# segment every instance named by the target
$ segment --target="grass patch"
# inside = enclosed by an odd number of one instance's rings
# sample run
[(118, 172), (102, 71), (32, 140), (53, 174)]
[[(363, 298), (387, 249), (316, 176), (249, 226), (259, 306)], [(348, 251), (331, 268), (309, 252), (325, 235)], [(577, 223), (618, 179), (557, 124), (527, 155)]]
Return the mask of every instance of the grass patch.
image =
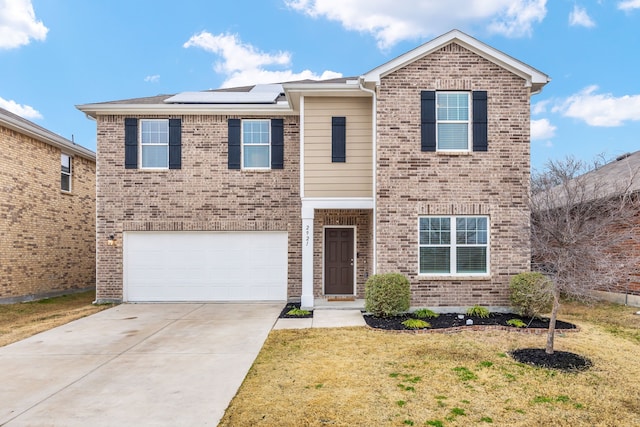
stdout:
[(465, 367), (456, 367), (452, 369), (452, 370), (457, 373), (459, 379), (464, 382), (477, 379), (478, 378), (476, 374), (475, 374), (467, 368)]
[(0, 346), (7, 345), (44, 331), (67, 323), (71, 321), (103, 310), (113, 305), (93, 305), (92, 303), (95, 299), (95, 291), (84, 292), (72, 294), (30, 302), (0, 305)]
[(629, 380), (640, 377), (640, 366), (630, 355), (640, 354), (640, 342), (633, 337), (634, 328), (640, 328), (640, 317), (633, 314), (637, 309), (608, 305), (585, 308), (567, 303), (560, 315), (562, 319), (578, 324), (580, 332), (556, 335), (556, 349), (580, 354), (592, 360), (595, 365), (588, 371), (577, 373), (555, 372), (518, 363), (507, 354), (518, 348), (545, 347), (546, 336), (501, 331), (465, 332), (453, 334), (393, 334), (361, 328), (273, 330), (243, 384), (222, 419), (220, 426), (257, 425), (347, 426), (356, 425), (398, 426), (409, 421), (421, 426), (505, 425), (512, 426), (563, 425), (640, 425), (640, 382)]

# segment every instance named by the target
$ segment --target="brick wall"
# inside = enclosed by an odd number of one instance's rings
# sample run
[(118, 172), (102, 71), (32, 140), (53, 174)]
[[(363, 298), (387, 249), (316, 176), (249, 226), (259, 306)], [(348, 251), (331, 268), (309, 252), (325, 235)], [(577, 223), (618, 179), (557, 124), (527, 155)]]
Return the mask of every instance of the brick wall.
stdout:
[[(377, 175), (377, 272), (400, 272), (408, 276), (412, 284), (412, 306), (466, 306), (476, 304), (488, 306), (508, 306), (508, 284), (511, 276), (530, 268), (529, 214), (526, 202), (529, 185), (529, 149), (530, 115), (529, 92), (523, 79), (453, 43), (382, 78), (378, 96)], [(418, 219), (419, 215), (488, 215), (490, 219), (490, 278), (478, 279), (424, 277), (418, 275)], [(475, 152), (459, 155), (420, 151), (420, 90), (486, 90), (488, 94), (488, 152)]]
[[(287, 231), (289, 240), (288, 296), (301, 295), (301, 254), (302, 226), (300, 217), (301, 203), (299, 193), (299, 117), (284, 117), (285, 153), (283, 170), (254, 171), (232, 170), (227, 169), (228, 140), (227, 120), (237, 116), (171, 116), (182, 119), (182, 169), (155, 171), (124, 168), (124, 116), (102, 116), (98, 117), (97, 214), (97, 294), (98, 300), (122, 300), (123, 272), (122, 232), (137, 230), (170, 231), (231, 231), (270, 230)], [(115, 234), (117, 243), (114, 247), (106, 244), (109, 234)], [(139, 118), (168, 118), (165, 116), (145, 116)]]
[(60, 149), (0, 125), (0, 302), (21, 301), (93, 287), (95, 283), (95, 162), (78, 156), (74, 157), (72, 163), (72, 193), (61, 192), (61, 176)]

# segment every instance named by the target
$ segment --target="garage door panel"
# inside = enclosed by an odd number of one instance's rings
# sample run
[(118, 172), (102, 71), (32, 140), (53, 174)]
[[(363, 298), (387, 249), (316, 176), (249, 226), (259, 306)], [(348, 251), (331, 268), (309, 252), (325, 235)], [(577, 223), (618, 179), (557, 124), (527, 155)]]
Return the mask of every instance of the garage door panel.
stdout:
[(281, 232), (127, 232), (125, 236), (124, 250), (125, 254), (125, 301), (218, 301), (285, 300), (287, 296), (287, 233)]

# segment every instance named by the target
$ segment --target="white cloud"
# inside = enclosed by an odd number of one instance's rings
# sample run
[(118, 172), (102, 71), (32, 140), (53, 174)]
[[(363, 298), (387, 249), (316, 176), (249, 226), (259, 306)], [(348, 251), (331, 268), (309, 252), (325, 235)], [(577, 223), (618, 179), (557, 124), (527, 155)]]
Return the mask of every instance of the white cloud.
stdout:
[(618, 9), (627, 11), (635, 9), (640, 9), (640, 0), (623, 0), (625, 1), (620, 1), (618, 4)]
[(498, 18), (493, 21), (489, 27), (491, 31), (510, 37), (514, 37), (531, 36), (533, 30), (532, 25), (537, 22), (542, 22), (546, 14), (546, 0), (521, 0), (519, 1), (507, 2), (508, 6), (507, 11), (501, 11)]
[(540, 101), (532, 105), (531, 111), (533, 115), (536, 115), (545, 113), (550, 102), (549, 100), (543, 100), (545, 101)]
[(31, 0), (0, 0), (0, 49), (10, 49), (29, 44), (32, 39), (43, 41), (47, 34), (48, 30), (41, 21), (36, 20), (35, 13), (32, 5)]
[(262, 52), (250, 44), (242, 43), (236, 34), (225, 34), (213, 35), (208, 32), (204, 31), (191, 37), (182, 47), (198, 47), (221, 57), (220, 61), (216, 62), (214, 69), (218, 72), (225, 75), (227, 79), (223, 82), (222, 87), (232, 87), (262, 83), (272, 83), (307, 79), (320, 80), (341, 77), (342, 74), (331, 71), (325, 71), (319, 75), (309, 70), (296, 73), (289, 69), (275, 70), (269, 70), (265, 67), (289, 67), (291, 63), (291, 53), (282, 51), (272, 54)]
[(340, 22), (344, 29), (372, 34), (376, 38), (379, 49), (387, 49), (403, 40), (412, 40), (439, 35), (453, 28), (463, 28), (486, 23), (489, 31), (515, 37), (531, 35), (533, 23), (542, 21), (546, 14), (546, 0), (462, 0), (432, 1), (362, 0), (342, 0), (339, 4), (334, 0), (285, 0), (288, 7), (314, 18), (325, 18), (332, 21)]
[(577, 5), (575, 5), (569, 16), (569, 24), (572, 26), (581, 26), (589, 28), (593, 28), (596, 24), (588, 14), (585, 8), (583, 8)]
[(154, 75), (149, 75), (144, 78), (144, 81), (147, 82), (151, 83), (155, 83), (159, 82), (160, 79), (160, 75), (156, 75), (158, 74)]
[(554, 138), (557, 127), (551, 124), (548, 119), (541, 119), (537, 120), (531, 120), (531, 140), (540, 140)]
[(36, 110), (32, 107), (27, 105), (23, 105), (19, 104), (12, 100), (6, 100), (0, 97), (0, 108), (3, 108), (17, 115), (27, 119), (42, 119), (43, 117), (40, 112)]
[(590, 126), (609, 127), (615, 127), (623, 125), (627, 121), (640, 121), (640, 94), (636, 95), (625, 95), (620, 97), (616, 97), (609, 93), (601, 94), (597, 94), (598, 87), (594, 85), (586, 88), (576, 94), (572, 95), (552, 109), (553, 112), (558, 112), (567, 117), (576, 118), (585, 122)]

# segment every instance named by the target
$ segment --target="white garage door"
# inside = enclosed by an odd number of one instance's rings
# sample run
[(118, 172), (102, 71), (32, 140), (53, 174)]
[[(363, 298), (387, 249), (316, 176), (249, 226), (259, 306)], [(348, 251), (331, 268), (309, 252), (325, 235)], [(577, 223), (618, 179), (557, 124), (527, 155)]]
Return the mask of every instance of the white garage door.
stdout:
[(124, 300), (132, 302), (155, 301), (240, 301), (287, 300), (287, 232), (126, 232), (124, 238)]

